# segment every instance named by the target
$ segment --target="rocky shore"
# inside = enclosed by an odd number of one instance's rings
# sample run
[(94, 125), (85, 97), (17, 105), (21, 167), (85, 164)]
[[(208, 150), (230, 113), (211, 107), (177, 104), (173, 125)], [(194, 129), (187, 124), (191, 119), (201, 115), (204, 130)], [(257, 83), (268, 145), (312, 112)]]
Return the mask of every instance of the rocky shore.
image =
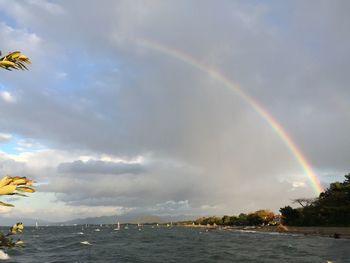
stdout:
[(258, 227), (254, 230), (264, 232), (271, 232), (290, 233), (297, 234), (310, 235), (314, 235), (326, 237), (341, 238), (345, 238), (350, 239), (350, 227), (307, 227), (285, 226), (281, 227), (277, 226), (266, 226), (262, 227)]
[(281, 225), (277, 226), (244, 226), (246, 227), (240, 226), (227, 226), (223, 227), (214, 225), (183, 225), (183, 227), (203, 228), (210, 229), (219, 229), (233, 231), (245, 231), (268, 232), (289, 233), (293, 234), (312, 235), (321, 236), (323, 237), (342, 238), (350, 239), (350, 227), (308, 227), (286, 226)]

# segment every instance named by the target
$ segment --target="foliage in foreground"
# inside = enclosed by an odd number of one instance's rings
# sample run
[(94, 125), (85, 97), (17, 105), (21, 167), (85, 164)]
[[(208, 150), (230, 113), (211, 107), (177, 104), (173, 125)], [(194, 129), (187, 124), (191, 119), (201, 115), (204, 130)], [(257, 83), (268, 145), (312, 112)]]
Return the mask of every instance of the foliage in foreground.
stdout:
[[(28, 68), (24, 65), (26, 64), (30, 64), (30, 60), (27, 56), (23, 55), (20, 51), (15, 51), (7, 54), (7, 55), (0, 58), (0, 68), (3, 68), (7, 70), (13, 70), (11, 69), (19, 70), (17, 69), (24, 70)], [(0, 52), (0, 57), (1, 55), (1, 50)]]
[(280, 209), (282, 216), (282, 222), (287, 225), (296, 226), (350, 226), (350, 173), (345, 176), (344, 182), (335, 182), (330, 184), (330, 187), (320, 194), (319, 197), (310, 202), (308, 202), (301, 207), (295, 209), (289, 206), (284, 207)]
[(13, 241), (13, 239), (8, 237), (8, 236), (18, 234), (16, 233), (21, 233), (24, 227), (22, 223), (16, 223), (10, 228), (9, 232), (6, 236), (2, 233), (0, 231), (0, 248), (6, 247), (7, 248), (11, 248), (17, 246), (21, 246), (24, 244), (22, 240), (18, 239), (15, 241)]
[[(32, 187), (33, 181), (25, 177), (13, 176), (4, 176), (0, 181), (0, 195), (13, 195), (22, 196), (26, 197), (26, 195), (20, 192), (27, 192), (32, 193), (36, 191)], [(22, 223), (15, 223), (10, 229), (9, 233), (6, 235), (0, 232), (0, 248), (5, 248), (3, 247), (9, 248), (23, 245), (23, 241), (17, 238), (17, 241), (13, 241), (13, 239), (7, 236), (18, 234), (16, 233), (21, 233), (24, 227)], [(4, 206), (13, 207), (14, 205), (0, 201), (0, 205)]]
[[(36, 191), (32, 187), (33, 181), (25, 177), (15, 176), (4, 176), (0, 181), (0, 195), (14, 195), (27, 197), (22, 192), (32, 193)], [(30, 64), (30, 59), (19, 51), (14, 51), (0, 58), (0, 68), (2, 68), (11, 71), (12, 69), (19, 70), (24, 70), (28, 68), (24, 64)], [(22, 223), (15, 223), (10, 229), (9, 234), (5, 235), (0, 231), (0, 248), (9, 248), (23, 245), (23, 241), (19, 239), (16, 241), (14, 241), (8, 236), (18, 234), (16, 233), (21, 233), (24, 227)], [(0, 205), (3, 206), (13, 207), (14, 205), (0, 201)], [(1, 57), (1, 50), (0, 55)]]
[[(33, 182), (32, 180), (25, 178), (27, 177), (11, 176), (4, 176), (0, 181), (0, 195), (13, 195), (22, 196), (26, 197), (26, 195), (20, 192), (27, 192), (31, 193), (35, 192), (35, 190), (28, 186), (32, 186)], [(13, 207), (14, 205), (0, 201), (0, 205)]]

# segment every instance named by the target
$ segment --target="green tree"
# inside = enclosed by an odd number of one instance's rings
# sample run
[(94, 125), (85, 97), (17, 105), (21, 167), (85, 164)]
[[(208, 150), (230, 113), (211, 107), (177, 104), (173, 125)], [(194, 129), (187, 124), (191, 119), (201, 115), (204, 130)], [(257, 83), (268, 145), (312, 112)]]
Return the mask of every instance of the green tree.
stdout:
[(244, 213), (240, 213), (238, 216), (237, 220), (236, 225), (242, 226), (247, 225), (249, 224), (248, 217), (248, 215)]
[(289, 206), (285, 206), (284, 208), (280, 208), (279, 212), (280, 211), (282, 215), (282, 223), (288, 225), (297, 225), (301, 223), (302, 216), (299, 209), (293, 209), (293, 208)]
[(294, 209), (289, 206), (280, 209), (282, 216), (283, 223), (290, 225), (319, 226), (350, 226), (350, 173), (345, 176), (345, 180), (342, 182), (337, 182), (331, 183), (329, 187), (324, 192), (320, 193), (319, 197), (312, 201), (307, 202), (303, 202), (303, 207)]
[(249, 215), (248, 213), (247, 220), (247, 225), (254, 226), (263, 224), (263, 219), (260, 217), (255, 213), (250, 213)]
[(229, 221), (229, 225), (232, 226), (237, 225), (238, 219), (238, 217), (236, 216), (230, 216)]
[(226, 215), (225, 214), (222, 218), (222, 224), (225, 225), (230, 225), (230, 216)]

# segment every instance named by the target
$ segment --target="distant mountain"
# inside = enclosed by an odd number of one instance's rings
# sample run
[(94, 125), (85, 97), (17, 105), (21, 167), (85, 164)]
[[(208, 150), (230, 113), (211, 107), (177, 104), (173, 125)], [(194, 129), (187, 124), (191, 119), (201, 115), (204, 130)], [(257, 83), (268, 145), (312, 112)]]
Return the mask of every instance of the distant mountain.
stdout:
[(130, 214), (117, 215), (113, 216), (104, 216), (98, 217), (80, 218), (58, 223), (59, 224), (71, 225), (76, 224), (115, 224), (119, 222), (123, 224), (127, 223), (134, 224), (141, 223), (139, 224), (154, 223), (159, 223), (174, 222), (184, 220), (190, 220), (195, 218), (192, 216), (164, 216), (150, 215), (130, 213)]
[(156, 223), (160, 223), (173, 222), (185, 220), (191, 220), (197, 218), (193, 216), (184, 215), (170, 216), (163, 216), (132, 213), (127, 214), (110, 216), (106, 216), (83, 218), (79, 218), (67, 221), (61, 222), (52, 222), (44, 220), (28, 218), (12, 218), (0, 217), (0, 226), (11, 226), (18, 222), (22, 222), (26, 226), (35, 226), (37, 221), (40, 226), (47, 225), (61, 225), (59, 224), (69, 225), (80, 224), (78, 225), (91, 224), (116, 224), (118, 221), (122, 224), (128, 223), (133, 224), (141, 223), (139, 224)]
[(16, 223), (18, 222), (22, 222), (24, 225), (25, 226), (35, 226), (35, 225), (37, 221), (39, 225), (49, 225), (53, 224), (53, 223), (49, 221), (43, 220), (38, 219), (38, 220), (30, 218), (12, 218), (0, 217), (0, 226), (11, 226)]

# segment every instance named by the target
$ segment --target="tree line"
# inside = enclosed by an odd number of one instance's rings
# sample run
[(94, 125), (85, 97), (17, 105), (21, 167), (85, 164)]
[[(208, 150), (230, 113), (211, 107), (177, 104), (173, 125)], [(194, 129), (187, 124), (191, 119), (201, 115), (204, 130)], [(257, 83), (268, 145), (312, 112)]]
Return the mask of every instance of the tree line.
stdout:
[(234, 216), (225, 215), (222, 217), (213, 216), (207, 217), (203, 217), (199, 218), (194, 221), (187, 221), (181, 223), (188, 224), (193, 223), (197, 225), (208, 225), (231, 226), (246, 226), (269, 225), (276, 225), (277, 223), (276, 218), (279, 217), (271, 211), (267, 209), (263, 209), (250, 213), (246, 214), (241, 212), (238, 216), (232, 215)]
[(319, 197), (314, 199), (300, 199), (294, 200), (302, 206), (298, 208), (293, 208), (290, 206), (286, 206), (280, 209), (282, 216), (282, 222), (287, 225), (296, 226), (350, 226), (350, 173), (345, 176), (345, 180), (342, 182), (337, 182), (331, 183), (329, 187), (324, 192), (320, 193)]
[(271, 211), (266, 209), (259, 210), (248, 214), (241, 213), (237, 216), (233, 215), (232, 216), (226, 215), (222, 217), (214, 216), (197, 218), (195, 221), (190, 221), (180, 222), (183, 224), (210, 225), (227, 226), (251, 226), (274, 225), (282, 224), (292, 226), (350, 226), (350, 173), (345, 176), (345, 181), (331, 183), (329, 187), (316, 198), (301, 198), (293, 200), (293, 203), (298, 203), (301, 207), (295, 208), (288, 206), (279, 209), (280, 214), (275, 214)]

